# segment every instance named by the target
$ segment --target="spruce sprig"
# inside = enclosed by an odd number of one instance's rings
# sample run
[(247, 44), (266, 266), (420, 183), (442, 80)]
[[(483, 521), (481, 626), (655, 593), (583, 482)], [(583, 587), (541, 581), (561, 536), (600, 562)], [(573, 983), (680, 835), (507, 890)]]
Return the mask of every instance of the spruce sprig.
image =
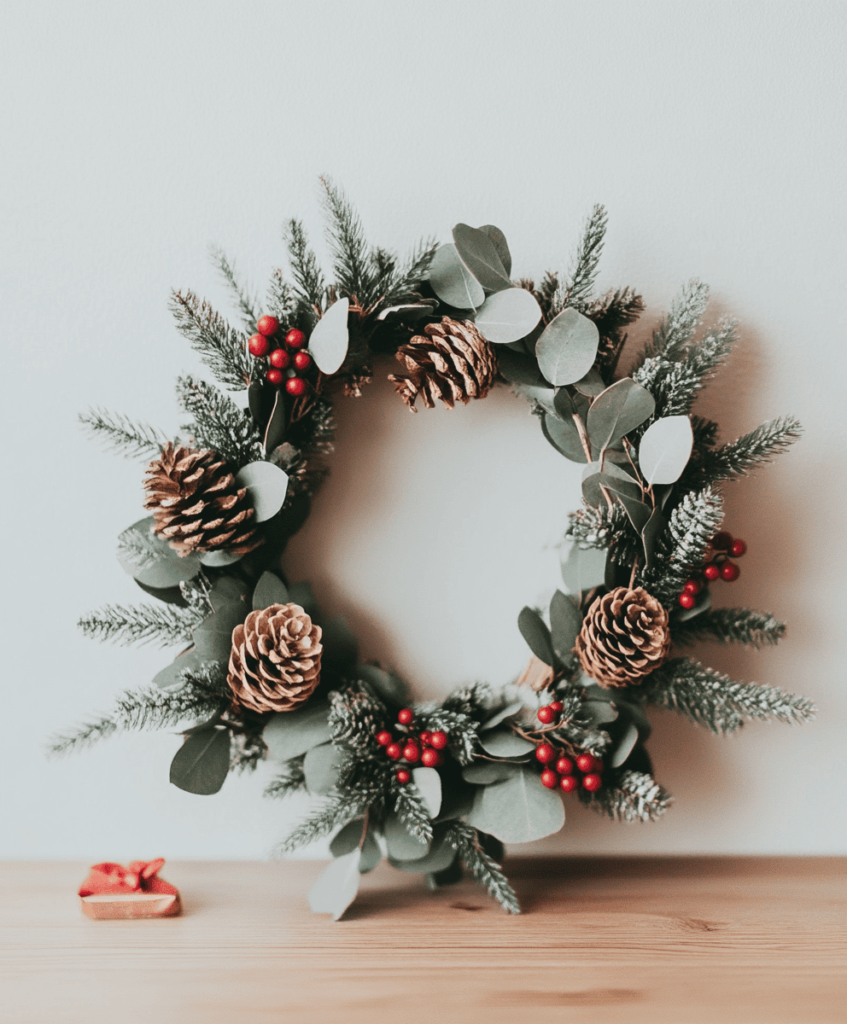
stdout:
[(580, 309), (589, 301), (596, 279), (607, 227), (607, 212), (602, 205), (596, 204), (585, 225), (581, 238), (569, 269), (568, 280), (559, 283), (551, 304), (551, 315), (555, 316), (567, 307), (574, 307)]
[(783, 452), (801, 436), (802, 430), (799, 422), (791, 416), (768, 421), (742, 437), (704, 453), (700, 470), (701, 478), (711, 483), (746, 475), (757, 466), (770, 462), (777, 455)]
[(355, 296), (361, 305), (368, 306), (377, 296), (373, 295), (375, 280), (379, 275), (374, 273), (374, 262), (378, 265), (379, 256), (372, 260), (366, 240), (362, 223), (357, 213), (343, 192), (328, 177), (321, 177), (320, 181), (324, 191), (323, 204), (327, 219), (327, 239), (331, 250), (335, 284), (342, 295)]
[(193, 629), (203, 620), (194, 609), (168, 605), (144, 604), (135, 606), (108, 605), (81, 618), (78, 624), (84, 635), (97, 640), (115, 642), (125, 645), (156, 642), (162, 646), (191, 642)]
[(95, 408), (86, 413), (79, 415), (79, 420), (96, 437), (107, 441), (116, 451), (128, 457), (136, 457), (142, 455), (146, 457), (154, 457), (159, 455), (162, 448), (169, 440), (163, 433), (148, 425), (136, 422), (121, 414)]
[(282, 798), (293, 792), (303, 789), (305, 785), (304, 760), (306, 755), (301, 755), (286, 762), (283, 771), (265, 787), (264, 796), (274, 798)]
[(695, 279), (686, 283), (673, 303), (670, 312), (665, 315), (654, 332), (651, 342), (645, 346), (633, 369), (640, 367), (646, 360), (660, 356), (671, 361), (678, 358), (691, 343), (702, 322), (709, 299), (709, 287)]
[(477, 831), (472, 826), (460, 821), (451, 821), (445, 833), (445, 839), (457, 852), (460, 858), (475, 877), (476, 881), (484, 887), (490, 896), (498, 902), (505, 911), (514, 914), (520, 914), (520, 907), (516, 893), (509, 883), (499, 864), (482, 850)]
[(656, 821), (663, 815), (673, 801), (673, 797), (648, 774), (643, 772), (624, 771), (613, 788), (605, 788), (593, 794), (586, 794), (583, 799), (593, 810), (605, 814), (616, 821), (635, 822)]
[(671, 515), (667, 526), (656, 543), (659, 556), (650, 570), (645, 569), (639, 574), (642, 582), (656, 598), (666, 604), (671, 604), (681, 592), (694, 571), (700, 568), (712, 538), (719, 529), (723, 518), (723, 504), (720, 494), (710, 486), (700, 491), (685, 494)]
[(337, 791), (332, 793), (302, 821), (275, 847), (275, 854), (280, 855), (288, 853), (325, 837), (334, 829), (363, 814), (367, 806), (352, 798), (349, 793)]
[(428, 808), (414, 786), (402, 786), (395, 782), (394, 787), (394, 809), (411, 835), (423, 842), (428, 842), (432, 840), (433, 830)]
[(251, 334), (255, 332), (258, 317), (257, 308), (258, 299), (250, 295), (236, 274), (235, 265), (228, 258), (222, 249), (213, 245), (210, 250), (212, 261), (233, 293), (242, 317), (244, 328)]
[(311, 316), (313, 322), (316, 317), (313, 307), (322, 310), (326, 288), (323, 275), (314, 252), (309, 245), (302, 222), (292, 218), (287, 224), (284, 236), (288, 248), (289, 260), (296, 287), (302, 306)]
[(737, 642), (757, 648), (775, 644), (785, 636), (786, 625), (770, 615), (742, 608), (713, 609), (674, 625), (672, 634), (674, 643), (684, 645), (703, 640), (714, 640), (724, 643)]
[(231, 390), (242, 390), (249, 384), (253, 370), (252, 359), (247, 350), (246, 336), (233, 328), (205, 300), (201, 301), (195, 293), (188, 291), (172, 291), (170, 309), (176, 320), (177, 328), (198, 353), (220, 383)]
[(193, 418), (193, 422), (183, 428), (192, 434), (197, 447), (214, 450), (236, 469), (261, 458), (263, 451), (260, 437), (253, 418), (238, 406), (233, 400), (209, 383), (186, 376), (177, 379), (177, 396), (181, 406)]

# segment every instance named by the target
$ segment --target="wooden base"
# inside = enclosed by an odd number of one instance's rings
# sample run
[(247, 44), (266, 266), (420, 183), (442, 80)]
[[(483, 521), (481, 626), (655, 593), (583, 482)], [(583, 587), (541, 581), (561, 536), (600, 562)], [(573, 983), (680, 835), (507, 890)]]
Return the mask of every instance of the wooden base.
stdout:
[(182, 892), (184, 915), (172, 919), (91, 921), (81, 916), (76, 891), (87, 865), (62, 863), (4, 864), (4, 913), (0, 919), (0, 1002), (8, 1024), (309, 1024), (397, 1021), (403, 1024), (527, 1024), (532, 1009), (547, 1012), (544, 1021), (629, 1024), (845, 1024), (847, 1012), (847, 860), (840, 858), (660, 858), (511, 858), (506, 867), (526, 911), (519, 917), (507, 916), (470, 882), (431, 894), (418, 879), (383, 866), (363, 879), (363, 892), (340, 924), (309, 913), (305, 893), (324, 865), (317, 862), (168, 862), (168, 877)]

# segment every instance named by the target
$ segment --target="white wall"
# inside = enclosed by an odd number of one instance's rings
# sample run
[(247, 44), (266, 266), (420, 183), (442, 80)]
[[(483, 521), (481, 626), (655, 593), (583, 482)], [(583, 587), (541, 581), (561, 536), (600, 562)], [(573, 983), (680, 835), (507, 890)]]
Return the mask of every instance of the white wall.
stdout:
[[(316, 175), (328, 171), (349, 191), (375, 240), (397, 248), (424, 234), (446, 237), (453, 222), (498, 223), (508, 235), (520, 275), (565, 265), (590, 205), (604, 201), (612, 217), (600, 285), (634, 283), (650, 307), (635, 335), (644, 338), (683, 281), (695, 275), (712, 283), (714, 317), (729, 311), (742, 318), (744, 344), (701, 403), (730, 438), (783, 411), (802, 418), (807, 435), (778, 465), (730, 489), (728, 527), (750, 543), (741, 579), (725, 598), (770, 610), (790, 623), (789, 637), (777, 651), (707, 651), (710, 663), (733, 674), (803, 691), (820, 703), (821, 717), (810, 727), (757, 726), (721, 742), (674, 717), (659, 715), (651, 745), (658, 776), (679, 798), (662, 824), (624, 828), (576, 811), (554, 848), (575, 851), (844, 852), (844, 550), (845, 138), (843, 60), (847, 6), (842, 3), (248, 3), (54, 3), (6, 1), (0, 40), (2, 171), (3, 516), (3, 855), (18, 857), (264, 857), (296, 811), (262, 799), (260, 778), (231, 778), (217, 798), (192, 797), (167, 784), (168, 763), (179, 741), (170, 734), (127, 735), (59, 763), (44, 759), (47, 735), (109, 705), (115, 691), (147, 680), (168, 658), (164, 652), (103, 647), (77, 635), (75, 620), (92, 607), (142, 596), (113, 560), (114, 536), (139, 516), (141, 464), (120, 460), (83, 438), (76, 412), (100, 404), (175, 430), (178, 420), (170, 382), (198, 364), (171, 326), (166, 303), (169, 286), (190, 286), (222, 304), (225, 291), (206, 260), (209, 243), (221, 243), (258, 287), (281, 257), (280, 226), (286, 216), (301, 215), (320, 239)], [(542, 598), (556, 584), (556, 543), (578, 498), (577, 473), (545, 444), (523, 404), (504, 392), (464, 410), (410, 416), (383, 383), (341, 409), (336, 472), (291, 554), (291, 570), (311, 577), (327, 606), (346, 611), (363, 634), (365, 653), (397, 666), (427, 696), (476, 677), (502, 684), (521, 667), (526, 651), (513, 623), (519, 607)]]

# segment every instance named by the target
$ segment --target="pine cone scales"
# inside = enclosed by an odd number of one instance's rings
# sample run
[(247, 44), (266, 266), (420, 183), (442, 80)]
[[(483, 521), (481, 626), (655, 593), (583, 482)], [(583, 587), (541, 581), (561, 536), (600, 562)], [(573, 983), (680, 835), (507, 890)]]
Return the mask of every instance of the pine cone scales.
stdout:
[(497, 371), (497, 359), (493, 348), (470, 321), (457, 321), (445, 316), (441, 322), (426, 325), (423, 335), (417, 335), (398, 349), (397, 358), (405, 365), (406, 373), (389, 375), (404, 403), (415, 413), (415, 400), (420, 396), (426, 408), (434, 408), (437, 399), (452, 409), (457, 401), (466, 404), (472, 398), (485, 398), (493, 385)]
[(597, 598), (588, 609), (574, 648), (584, 671), (603, 687), (610, 688), (624, 687), (640, 683), (643, 678), (660, 666), (666, 657), (670, 646), (670, 636), (667, 612), (660, 603), (642, 588), (619, 587)]
[(322, 648), (320, 627), (314, 624), (301, 606), (290, 603), (272, 605), (266, 609), (249, 613), (245, 622), (234, 629), (227, 681), (237, 704), (259, 713), (290, 711), (308, 699), (319, 683)]
[(263, 539), (256, 533), (255, 512), (249, 501), (246, 488), (239, 488), (233, 475), (216, 453), (210, 450), (200, 451), (170, 442), (163, 447), (161, 455), (149, 464), (144, 483), (146, 494), (145, 509), (153, 511), (154, 532), (167, 540), (180, 555), (221, 550), (238, 555), (245, 554), (260, 545)]

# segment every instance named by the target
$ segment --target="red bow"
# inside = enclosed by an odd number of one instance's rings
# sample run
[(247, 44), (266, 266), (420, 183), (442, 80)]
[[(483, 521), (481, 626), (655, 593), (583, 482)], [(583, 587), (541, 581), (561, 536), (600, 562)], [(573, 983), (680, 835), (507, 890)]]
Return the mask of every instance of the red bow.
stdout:
[(105, 862), (92, 866), (88, 877), (79, 889), (79, 896), (83, 897), (95, 894), (125, 894), (139, 892), (146, 892), (173, 895), (178, 891), (174, 886), (157, 877), (157, 873), (165, 863), (164, 859), (159, 858), (148, 862), (136, 861), (125, 867), (116, 863)]

